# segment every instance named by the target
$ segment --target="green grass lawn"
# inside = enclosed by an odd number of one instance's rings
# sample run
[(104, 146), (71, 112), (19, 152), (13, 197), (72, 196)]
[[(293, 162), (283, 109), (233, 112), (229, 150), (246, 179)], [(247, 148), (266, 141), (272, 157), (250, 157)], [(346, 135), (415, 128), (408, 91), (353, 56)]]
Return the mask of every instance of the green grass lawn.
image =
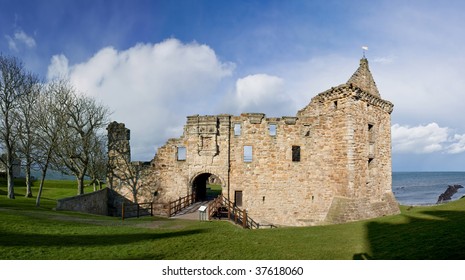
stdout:
[[(338, 225), (312, 227), (245, 230), (226, 221), (212, 221), (206, 222), (150, 217), (127, 219), (123, 221), (117, 218), (52, 210), (56, 205), (56, 198), (76, 195), (76, 182), (58, 181), (48, 181), (44, 189), (42, 205), (38, 210), (35, 206), (35, 198), (24, 198), (24, 187), (18, 186), (16, 200), (6, 199), (6, 185), (0, 185), (0, 259), (221, 259), (358, 259), (465, 259), (465, 239), (463, 235), (465, 228), (465, 199), (438, 206), (422, 207), (401, 207), (402, 213), (398, 215)], [(37, 190), (34, 186), (33, 191), (35, 196)]]
[(222, 186), (218, 184), (207, 184), (207, 189), (206, 191), (207, 197), (215, 197), (219, 196), (222, 192)]

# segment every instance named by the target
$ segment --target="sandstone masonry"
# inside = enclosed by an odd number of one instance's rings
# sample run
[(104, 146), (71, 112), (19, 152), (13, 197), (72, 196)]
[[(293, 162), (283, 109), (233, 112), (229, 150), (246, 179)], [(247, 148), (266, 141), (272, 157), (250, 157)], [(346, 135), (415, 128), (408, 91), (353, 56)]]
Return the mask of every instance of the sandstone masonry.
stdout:
[(108, 183), (110, 187), (131, 200), (156, 203), (158, 213), (165, 213), (168, 202), (193, 193), (197, 200), (206, 200), (206, 180), (214, 180), (222, 185), (222, 194), (247, 211), (249, 216), (259, 223), (292, 226), (302, 226), (339, 223), (399, 213), (399, 209), (391, 189), (391, 131), (390, 116), (394, 104), (382, 99), (370, 72), (367, 59), (362, 58), (358, 69), (346, 83), (330, 89), (315, 96), (307, 106), (297, 112), (296, 116), (268, 117), (260, 113), (244, 113), (239, 116), (226, 115), (206, 116), (188, 116), (183, 135), (179, 138), (170, 139), (160, 148), (151, 163), (130, 162), (129, 131), (123, 124), (114, 122), (109, 125), (109, 168)]

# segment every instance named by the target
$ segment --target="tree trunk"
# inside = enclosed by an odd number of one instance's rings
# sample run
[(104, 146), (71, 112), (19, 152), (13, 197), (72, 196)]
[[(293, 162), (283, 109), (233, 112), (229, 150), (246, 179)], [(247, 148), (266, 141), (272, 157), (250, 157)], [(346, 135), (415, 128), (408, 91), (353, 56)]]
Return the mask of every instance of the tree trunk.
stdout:
[(8, 198), (11, 199), (15, 199), (14, 189), (13, 172), (13, 168), (11, 164), (11, 161), (10, 163), (7, 155), (7, 162), (8, 160), (7, 167), (7, 178), (8, 194)]
[(77, 176), (78, 190), (77, 194), (80, 195), (84, 194), (84, 176), (86, 175), (82, 175), (80, 174)]
[(132, 190), (133, 196), (133, 202), (137, 204), (138, 202), (137, 194), (138, 192), (136, 188), (134, 186), (133, 192)]
[(33, 196), (32, 194), (32, 190), (31, 173), (31, 165), (30, 163), (26, 163), (25, 170), (25, 174), (26, 192), (25, 197), (29, 198)]
[(40, 201), (43, 188), (44, 182), (46, 176), (48, 165), (46, 165), (42, 170), (42, 172), (40, 184), (39, 189), (36, 200), (36, 207), (40, 207)]

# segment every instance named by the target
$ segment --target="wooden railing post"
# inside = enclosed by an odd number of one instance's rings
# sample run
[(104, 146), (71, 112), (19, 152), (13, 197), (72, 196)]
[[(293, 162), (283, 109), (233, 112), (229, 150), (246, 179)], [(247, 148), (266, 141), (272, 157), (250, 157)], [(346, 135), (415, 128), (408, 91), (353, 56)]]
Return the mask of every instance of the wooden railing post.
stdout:
[(246, 210), (242, 210), (243, 219), (243, 223), (242, 224), (243, 228), (247, 228), (247, 214)]
[(125, 206), (124, 205), (124, 201), (122, 204), (122, 212), (121, 210), (122, 214), (121, 213), (122, 217), (123, 222), (124, 221), (124, 217), (125, 215), (124, 210)]

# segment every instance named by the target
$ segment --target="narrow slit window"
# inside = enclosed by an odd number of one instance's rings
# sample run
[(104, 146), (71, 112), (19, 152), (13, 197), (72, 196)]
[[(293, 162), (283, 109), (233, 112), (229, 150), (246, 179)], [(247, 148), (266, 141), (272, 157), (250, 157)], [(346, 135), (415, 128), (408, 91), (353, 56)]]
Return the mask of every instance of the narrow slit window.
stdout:
[(252, 162), (253, 155), (252, 151), (252, 146), (244, 146), (244, 152), (243, 156), (244, 162)]
[(372, 124), (368, 124), (368, 155), (371, 159), (375, 157), (375, 138), (374, 125)]
[(178, 146), (180, 147), (177, 147), (177, 160), (180, 161), (185, 161), (186, 159), (186, 147), (182, 146)]
[(269, 124), (269, 135), (272, 136), (276, 136), (277, 130), (277, 125), (275, 124)]
[(301, 153), (300, 146), (292, 146), (292, 161), (295, 162), (300, 162), (301, 157), (300, 156), (300, 151)]
[(236, 136), (240, 136), (241, 134), (241, 124), (237, 123), (235, 124), (234, 125), (234, 135)]
[(373, 143), (375, 139), (373, 138), (375, 138), (374, 135), (374, 125), (372, 124), (368, 124), (368, 128), (369, 140), (370, 143)]

